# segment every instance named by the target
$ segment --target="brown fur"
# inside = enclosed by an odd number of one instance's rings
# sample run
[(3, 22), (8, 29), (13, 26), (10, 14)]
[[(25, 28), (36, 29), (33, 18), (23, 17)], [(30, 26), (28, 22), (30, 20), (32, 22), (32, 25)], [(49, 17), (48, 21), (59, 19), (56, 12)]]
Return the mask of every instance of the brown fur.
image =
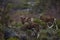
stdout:
[[(53, 24), (55, 20), (54, 21), (55, 18), (53, 16), (49, 15), (42, 15), (41, 17), (40, 15), (40, 20), (41, 20), (46, 23), (46, 24), (47, 25), (42, 28), (46, 28), (45, 29), (49, 26)], [(48, 24), (49, 22), (50, 24)], [(51, 23), (52, 23), (52, 24), (51, 24)]]
[(48, 22), (53, 22), (54, 21), (54, 17), (49, 15), (42, 15), (41, 17), (40, 15), (40, 20), (41, 20), (47, 23)]
[(25, 24), (26, 22), (31, 23), (31, 17), (21, 17), (21, 20), (22, 24)]
[(21, 17), (21, 21), (23, 25), (25, 22), (25, 17)]
[(26, 25), (24, 25), (24, 30), (28, 30), (26, 29), (31, 30), (34, 28), (38, 33), (39, 29), (39, 25), (36, 23), (30, 23)]

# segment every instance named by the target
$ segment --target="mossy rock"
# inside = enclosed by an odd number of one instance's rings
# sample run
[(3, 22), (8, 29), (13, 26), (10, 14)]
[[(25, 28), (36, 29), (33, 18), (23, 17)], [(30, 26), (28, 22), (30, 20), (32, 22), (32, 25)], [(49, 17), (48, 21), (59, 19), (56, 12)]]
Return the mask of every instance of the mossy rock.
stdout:
[(19, 40), (19, 38), (15, 37), (12, 37), (8, 38), (8, 40)]

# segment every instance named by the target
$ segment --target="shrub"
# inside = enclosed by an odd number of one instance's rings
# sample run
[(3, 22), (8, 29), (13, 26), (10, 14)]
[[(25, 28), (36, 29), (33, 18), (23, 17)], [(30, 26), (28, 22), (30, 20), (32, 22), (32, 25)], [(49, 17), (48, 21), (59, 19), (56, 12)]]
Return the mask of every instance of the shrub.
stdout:
[(58, 20), (56, 21), (59, 29), (60, 29), (60, 20)]
[(55, 32), (57, 32), (57, 36), (60, 37), (60, 29)]
[(12, 26), (19, 27), (23, 26), (23, 24), (21, 23), (16, 23)]
[(35, 18), (34, 21), (34, 22), (40, 24), (38, 25), (44, 26), (47, 24), (39, 19)]

